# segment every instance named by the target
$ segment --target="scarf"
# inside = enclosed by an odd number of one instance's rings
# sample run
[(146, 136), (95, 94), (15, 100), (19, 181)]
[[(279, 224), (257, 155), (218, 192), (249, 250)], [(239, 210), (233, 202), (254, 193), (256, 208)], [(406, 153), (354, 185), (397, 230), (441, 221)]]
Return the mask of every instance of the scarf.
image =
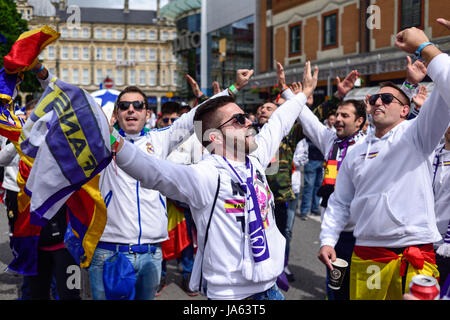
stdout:
[(275, 272), (274, 262), (270, 255), (264, 224), (262, 217), (257, 195), (254, 185), (254, 180), (253, 165), (247, 155), (246, 160), (246, 168), (247, 176), (243, 179), (232, 165), (228, 162), (226, 158), (222, 157), (226, 164), (225, 169), (230, 172), (232, 177), (237, 178), (238, 182), (245, 193), (245, 212), (244, 210), (245, 224), (243, 258), (241, 262), (242, 275), (248, 280), (255, 282), (266, 281), (270, 280), (278, 276)]
[[(450, 257), (450, 220), (449, 223), (446, 234), (444, 238), (444, 243), (440, 245), (436, 252), (438, 254), (441, 256), (446, 257)], [(433, 165), (434, 169), (432, 184), (434, 190), (435, 181), (437, 173), (440, 163), (440, 154), (443, 150), (445, 146), (445, 145), (440, 148), (438, 152), (436, 152)]]

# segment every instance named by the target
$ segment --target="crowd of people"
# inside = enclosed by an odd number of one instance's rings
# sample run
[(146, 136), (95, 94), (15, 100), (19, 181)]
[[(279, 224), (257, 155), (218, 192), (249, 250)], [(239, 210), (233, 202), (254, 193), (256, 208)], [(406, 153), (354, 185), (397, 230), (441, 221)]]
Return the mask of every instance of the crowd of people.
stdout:
[[(215, 82), (213, 97), (206, 97), (192, 77), (186, 77), (197, 99), (193, 105), (166, 102), (156, 120), (152, 116), (146, 94), (137, 86), (129, 86), (120, 92), (110, 119), (113, 160), (100, 174), (99, 188), (107, 209), (107, 221), (89, 267), (90, 289), (94, 300), (117, 299), (152, 300), (166, 287), (167, 260), (164, 256), (164, 242), (177, 235), (169, 233), (170, 207), (182, 212), (187, 242), (177, 256), (182, 270), (182, 289), (190, 296), (202, 294), (211, 299), (284, 300), (283, 292), (296, 277), (288, 268), (295, 216), (306, 221), (311, 214), (322, 220), (318, 258), (327, 268), (327, 300), (402, 299), (414, 275), (421, 274), (435, 277), (443, 289), (448, 288), (450, 265), (450, 94), (450, 58), (431, 43), (423, 31), (411, 27), (397, 34), (396, 46), (408, 54), (416, 54), (414, 63), (407, 55), (406, 79), (401, 86), (391, 82), (380, 83), (380, 90), (363, 101), (346, 98), (360, 74), (354, 69), (341, 81), (338, 77), (336, 93), (319, 106), (314, 106), (313, 94), (317, 84), (319, 70), (306, 61), (301, 82), (286, 83), (283, 66), (277, 62), (277, 79), (281, 91), (278, 97), (265, 101), (251, 116), (235, 103), (235, 97), (253, 75), (253, 70), (237, 70), (235, 83), (222, 91)], [(21, 299), (49, 299), (51, 294), (61, 299), (80, 299), (80, 289), (67, 287), (67, 266), (76, 264), (63, 242), (67, 224), (64, 205), (41, 231), (38, 258), (38, 274), (24, 277)], [(0, 153), (0, 165), (4, 167), (5, 203), (11, 230), (17, 210), (17, 174), (19, 157), (13, 145), (4, 140)], [(341, 289), (331, 289), (328, 285), (332, 263), (337, 257), (346, 260), (349, 266)], [(38, 62), (34, 70), (44, 90), (54, 76)], [(379, 269), (380, 285), (376, 290), (366, 285), (373, 274), (366, 272), (373, 264)], [(435, 84), (429, 97), (426, 87), (418, 85), (428, 75)], [(127, 285), (119, 285), (124, 272), (132, 272)], [(38, 101), (27, 103), (25, 118), (29, 116)], [(108, 272), (110, 265), (117, 267), (118, 273)]]

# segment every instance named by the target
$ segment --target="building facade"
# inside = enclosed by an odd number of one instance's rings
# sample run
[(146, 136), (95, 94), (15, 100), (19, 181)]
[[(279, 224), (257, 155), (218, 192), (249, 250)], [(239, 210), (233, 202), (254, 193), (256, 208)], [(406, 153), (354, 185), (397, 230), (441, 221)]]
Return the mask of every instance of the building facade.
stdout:
[(445, 52), (450, 52), (450, 31), (437, 23), (436, 18), (450, 16), (450, 5), (445, 1), (431, 0), (278, 0), (257, 0), (256, 34), (259, 41), (255, 64), (256, 74), (251, 81), (251, 85), (260, 88), (262, 92), (271, 90), (276, 83), (275, 60), (284, 64), (287, 82), (301, 81), (304, 63), (308, 60), (319, 67), (319, 83), (315, 94), (321, 98), (328, 96), (336, 89), (335, 76), (343, 77), (355, 68), (361, 73), (363, 86), (376, 86), (380, 81), (391, 80), (400, 84), (404, 79), (406, 64), (405, 54), (394, 46), (396, 34), (403, 29), (414, 26), (420, 28)]
[(17, 0), (17, 9), (28, 22), (29, 28), (33, 29), (46, 25), (61, 33), (61, 37), (42, 52), (40, 58), (49, 70), (62, 80), (84, 88), (90, 93), (101, 88), (106, 78), (112, 79), (116, 90), (120, 90), (130, 85), (135, 85), (141, 88), (148, 96), (151, 104), (159, 108), (161, 103), (168, 99), (175, 99), (174, 94), (177, 89), (177, 67), (176, 58), (172, 53), (172, 41), (176, 36), (176, 28), (174, 24), (159, 17), (158, 11), (146, 10), (130, 10), (126, 1), (123, 9), (97, 8), (89, 8), (66, 5), (66, 1), (61, 0), (57, 3), (52, 3), (48, 0)]

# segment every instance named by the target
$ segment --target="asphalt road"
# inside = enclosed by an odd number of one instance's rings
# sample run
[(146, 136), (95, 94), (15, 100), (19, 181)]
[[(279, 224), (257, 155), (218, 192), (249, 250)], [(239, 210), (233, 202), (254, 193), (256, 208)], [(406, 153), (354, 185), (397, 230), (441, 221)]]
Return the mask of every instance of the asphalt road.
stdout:
[[(325, 268), (317, 258), (317, 254), (319, 247), (319, 242), (320, 222), (318, 217), (312, 217), (305, 221), (301, 221), (298, 215), (295, 219), (289, 266), (295, 277), (295, 281), (291, 283), (288, 292), (283, 292), (287, 300), (324, 300), (326, 295), (325, 288)], [(22, 276), (12, 274), (3, 272), (7, 265), (11, 262), (12, 256), (9, 246), (8, 225), (4, 207), (0, 204), (0, 300), (15, 300), (19, 297), (22, 280)], [(167, 286), (156, 300), (205, 300), (206, 297), (199, 295), (195, 297), (188, 297), (181, 288), (181, 276), (177, 266), (176, 261), (170, 261), (167, 266)], [(82, 293), (83, 299), (90, 299), (90, 293), (87, 278), (83, 278)], [(88, 273), (83, 272), (84, 276)]]

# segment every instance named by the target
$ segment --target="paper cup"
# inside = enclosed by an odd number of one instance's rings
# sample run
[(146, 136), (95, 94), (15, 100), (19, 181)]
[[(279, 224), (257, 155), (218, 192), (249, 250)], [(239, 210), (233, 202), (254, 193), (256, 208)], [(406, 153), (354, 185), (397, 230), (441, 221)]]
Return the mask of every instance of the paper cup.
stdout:
[(331, 262), (332, 266), (333, 266), (333, 270), (329, 271), (329, 276), (328, 287), (335, 290), (339, 290), (342, 284), (348, 265), (347, 261), (346, 261), (342, 259), (338, 258), (333, 262)]

